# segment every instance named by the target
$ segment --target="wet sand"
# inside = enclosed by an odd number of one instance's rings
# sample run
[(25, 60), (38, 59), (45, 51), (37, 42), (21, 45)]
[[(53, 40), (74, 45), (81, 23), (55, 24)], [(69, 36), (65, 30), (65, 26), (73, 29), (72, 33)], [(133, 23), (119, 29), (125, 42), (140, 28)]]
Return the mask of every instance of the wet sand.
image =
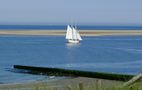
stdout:
[[(65, 36), (66, 32), (66, 30), (0, 30), (0, 35), (50, 35), (54, 36), (52, 35), (59, 36)], [(142, 30), (81, 30), (79, 31), (82, 37), (83, 36), (101, 36), (116, 35), (142, 35)]]

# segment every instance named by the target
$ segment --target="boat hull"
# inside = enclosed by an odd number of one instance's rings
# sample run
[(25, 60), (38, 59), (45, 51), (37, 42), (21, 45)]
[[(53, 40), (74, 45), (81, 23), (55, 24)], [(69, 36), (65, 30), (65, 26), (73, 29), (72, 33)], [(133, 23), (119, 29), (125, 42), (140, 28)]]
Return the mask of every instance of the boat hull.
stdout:
[(81, 41), (77, 40), (68, 40), (68, 43), (79, 43)]

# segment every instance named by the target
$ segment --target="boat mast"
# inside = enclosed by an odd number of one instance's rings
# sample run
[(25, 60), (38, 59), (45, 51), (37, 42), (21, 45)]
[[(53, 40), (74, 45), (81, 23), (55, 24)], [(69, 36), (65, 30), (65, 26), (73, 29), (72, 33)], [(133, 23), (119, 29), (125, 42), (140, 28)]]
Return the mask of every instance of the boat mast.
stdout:
[(78, 31), (77, 30), (77, 25), (75, 24), (76, 35), (77, 39), (78, 40), (79, 40), (77, 36)]

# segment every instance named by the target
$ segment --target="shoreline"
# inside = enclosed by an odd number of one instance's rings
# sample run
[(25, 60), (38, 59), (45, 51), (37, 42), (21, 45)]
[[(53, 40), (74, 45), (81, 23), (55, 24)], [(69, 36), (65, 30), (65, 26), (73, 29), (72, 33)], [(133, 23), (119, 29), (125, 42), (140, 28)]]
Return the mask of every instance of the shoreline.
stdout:
[[(142, 30), (79, 30), (81, 36), (110, 36), (114, 35), (112, 36), (123, 35), (142, 35)], [(66, 30), (0, 30), (0, 35), (43, 35), (58, 36), (65, 36), (66, 32)]]

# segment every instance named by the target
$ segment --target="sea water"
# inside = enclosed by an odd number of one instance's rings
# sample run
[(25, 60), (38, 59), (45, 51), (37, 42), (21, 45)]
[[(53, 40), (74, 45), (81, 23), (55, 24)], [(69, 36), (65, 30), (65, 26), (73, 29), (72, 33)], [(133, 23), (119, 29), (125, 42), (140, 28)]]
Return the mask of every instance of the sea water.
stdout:
[[(50, 24), (52, 25), (0, 25), (0, 30), (34, 30), (32, 29), (37, 30), (42, 30), (40, 29), (45, 30), (65, 30), (67, 27), (67, 25), (54, 25)], [(106, 25), (102, 25), (98, 26), (94, 25), (76, 25), (74, 26), (78, 29), (85, 30), (142, 30), (142, 26), (129, 26), (131, 25), (127, 26), (115, 25), (111, 26), (110, 24), (110, 26)]]
[(21, 82), (38, 81), (47, 80), (47, 81), (55, 79), (66, 78), (64, 77), (56, 77), (54, 78), (49, 76), (41, 75), (35, 75), (23, 73), (14, 72), (13, 69), (13, 65), (24, 65), (48, 67), (54, 67), (58, 68), (71, 69), (89, 71), (107, 72), (114, 73), (133, 74), (137, 74), (142, 72), (142, 36), (103, 36), (85, 37), (81, 37), (84, 39), (78, 44), (74, 44), (76, 45), (66, 43), (65, 36), (27, 36), (5, 35), (1, 35), (0, 38), (0, 83), (17, 83)]

